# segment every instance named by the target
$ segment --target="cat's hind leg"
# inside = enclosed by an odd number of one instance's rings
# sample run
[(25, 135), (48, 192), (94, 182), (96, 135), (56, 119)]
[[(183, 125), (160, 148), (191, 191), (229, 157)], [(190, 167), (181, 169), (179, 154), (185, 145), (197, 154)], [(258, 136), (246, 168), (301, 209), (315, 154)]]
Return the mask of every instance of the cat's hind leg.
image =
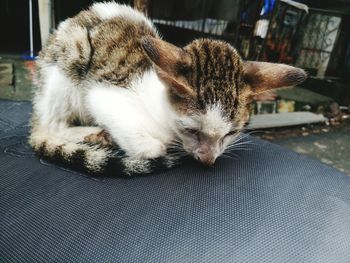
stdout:
[[(89, 170), (93, 172), (97, 172), (102, 170), (111, 152), (108, 142), (103, 145), (91, 141), (87, 142), (83, 140), (93, 134), (99, 134), (102, 130), (100, 127), (88, 126), (92, 124), (91, 120), (86, 112), (84, 104), (84, 87), (75, 84), (70, 78), (69, 79), (57, 65), (44, 65), (41, 70), (41, 85), (37, 91), (33, 103), (33, 112), (31, 132), (29, 141), (35, 151), (41, 155), (49, 158), (67, 163), (80, 163)], [(75, 119), (85, 126), (71, 126)]]

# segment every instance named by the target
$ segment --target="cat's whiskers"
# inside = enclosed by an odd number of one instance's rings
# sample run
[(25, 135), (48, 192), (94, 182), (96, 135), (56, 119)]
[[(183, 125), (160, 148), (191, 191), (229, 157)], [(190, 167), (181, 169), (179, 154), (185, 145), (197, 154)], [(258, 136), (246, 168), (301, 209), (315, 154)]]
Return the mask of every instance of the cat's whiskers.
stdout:
[(234, 145), (249, 144), (254, 144), (255, 142), (248, 140), (246, 141), (235, 141), (229, 145)]
[(228, 153), (229, 152), (236, 151), (250, 151), (253, 149), (249, 148), (243, 148), (237, 147), (235, 148), (229, 149)]
[(181, 158), (187, 156), (187, 154), (183, 153), (168, 153), (169, 158), (170, 157), (177, 158)]
[(230, 158), (234, 160), (239, 160), (239, 156), (236, 154), (232, 154), (234, 153), (229, 154), (224, 152), (224, 153), (221, 154), (224, 156)]
[(239, 134), (234, 142), (233, 142), (228, 146), (226, 148), (223, 154), (226, 156), (228, 156), (234, 154), (235, 156), (239, 156), (238, 155), (233, 153), (235, 151), (249, 151), (253, 149), (249, 147), (252, 145), (255, 145), (256, 143), (250, 140), (243, 140), (246, 139), (254, 132), (250, 132), (248, 133), (243, 133)]
[(178, 145), (171, 144), (173, 145), (169, 145), (168, 148), (168, 152), (171, 153), (186, 153), (182, 146)]
[(240, 133), (235, 140), (235, 141), (228, 146), (227, 149), (240, 148), (236, 146), (251, 145), (255, 145), (256, 143), (250, 140), (244, 141), (242, 140), (248, 138), (251, 134), (260, 132), (258, 131), (249, 131), (251, 132), (244, 133)]
[(251, 135), (259, 133), (263, 133), (263, 131), (256, 130), (252, 131), (247, 131), (246, 129), (242, 129), (239, 133), (238, 137), (241, 138), (245, 138)]
[(175, 149), (184, 150), (182, 145), (173, 145), (175, 144), (168, 146), (168, 149)]
[(255, 143), (241, 143), (239, 144), (233, 144), (227, 147), (226, 149), (229, 150), (239, 149), (248, 148), (252, 146), (253, 145), (255, 145)]
[(168, 155), (173, 156), (185, 156), (188, 154), (184, 152), (168, 152)]
[(189, 154), (184, 150), (183, 146), (182, 141), (176, 138), (172, 140), (172, 141), (168, 146), (168, 155), (171, 157), (177, 158), (181, 158), (186, 156)]
[(181, 141), (174, 140), (168, 145), (171, 146), (177, 146), (182, 147), (183, 146)]
[(167, 149), (174, 150), (184, 151), (183, 147), (182, 147), (178, 145), (171, 145), (167, 147), (169, 148)]
[(228, 147), (233, 147), (243, 145), (253, 145), (256, 143), (252, 141), (239, 141), (231, 143)]

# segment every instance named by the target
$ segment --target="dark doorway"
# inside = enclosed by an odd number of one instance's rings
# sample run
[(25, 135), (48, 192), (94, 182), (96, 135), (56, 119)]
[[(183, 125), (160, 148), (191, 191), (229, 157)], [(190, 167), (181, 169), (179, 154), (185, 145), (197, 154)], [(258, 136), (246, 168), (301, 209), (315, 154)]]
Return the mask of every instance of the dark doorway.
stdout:
[[(0, 4), (0, 29), (2, 37), (0, 43), (0, 52), (17, 53), (23, 54), (29, 51), (30, 47), (29, 32), (29, 1), (17, 0), (2, 0)], [(35, 52), (41, 50), (40, 35), (38, 12), (38, 6), (37, 1), (32, 1), (33, 5), (34, 48)]]

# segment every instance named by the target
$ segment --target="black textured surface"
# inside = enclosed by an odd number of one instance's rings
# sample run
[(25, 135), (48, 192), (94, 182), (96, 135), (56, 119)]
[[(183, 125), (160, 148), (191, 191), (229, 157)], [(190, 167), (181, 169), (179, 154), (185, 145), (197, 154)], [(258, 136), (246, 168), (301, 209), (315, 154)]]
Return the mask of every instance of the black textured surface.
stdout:
[(171, 170), (148, 176), (129, 179), (121, 178), (95, 178), (59, 167), (38, 159), (26, 144), (27, 129), (24, 125), (30, 110), (30, 104), (0, 101), (0, 262), (328, 262), (350, 262), (350, 178), (334, 169), (301, 155), (291, 152), (269, 143), (249, 138), (255, 142), (251, 151), (236, 152), (241, 156), (239, 160), (220, 158), (214, 168), (205, 168), (191, 161)]

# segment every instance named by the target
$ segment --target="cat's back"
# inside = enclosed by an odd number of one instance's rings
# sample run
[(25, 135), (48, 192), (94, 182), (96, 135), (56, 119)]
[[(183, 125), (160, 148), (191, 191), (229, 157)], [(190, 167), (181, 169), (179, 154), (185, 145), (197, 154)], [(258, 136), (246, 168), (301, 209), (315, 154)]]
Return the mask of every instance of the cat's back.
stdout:
[(151, 66), (151, 62), (145, 54), (141, 45), (141, 41), (142, 37), (147, 35), (158, 36), (152, 22), (141, 13), (128, 6), (118, 4), (114, 2), (109, 2), (105, 3), (97, 3), (91, 6), (88, 10), (84, 10), (74, 17), (63, 21), (49, 39), (48, 43), (40, 53), (38, 62), (39, 68), (43, 68), (42, 65), (57, 65), (67, 76), (76, 81), (89, 80), (93, 80), (101, 82), (107, 82), (111, 84), (126, 87), (135, 76), (144, 72)]

